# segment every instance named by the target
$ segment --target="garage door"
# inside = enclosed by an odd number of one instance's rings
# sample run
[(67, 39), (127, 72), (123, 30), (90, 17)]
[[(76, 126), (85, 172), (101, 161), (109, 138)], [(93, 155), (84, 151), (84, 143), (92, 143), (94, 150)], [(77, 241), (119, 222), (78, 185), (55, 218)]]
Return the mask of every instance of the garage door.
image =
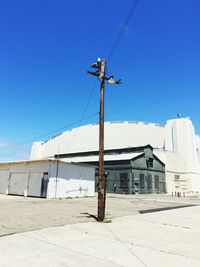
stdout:
[(24, 195), (24, 190), (28, 189), (27, 188), (28, 182), (28, 174), (26, 173), (11, 173), (10, 179), (9, 190), (9, 194), (18, 195)]
[(32, 196), (39, 197), (41, 196), (41, 191), (42, 183), (43, 173), (30, 173), (29, 177), (28, 192), (28, 196)]
[(8, 181), (9, 171), (2, 170), (4, 171), (0, 171), (0, 194), (6, 194), (6, 192), (8, 185)]

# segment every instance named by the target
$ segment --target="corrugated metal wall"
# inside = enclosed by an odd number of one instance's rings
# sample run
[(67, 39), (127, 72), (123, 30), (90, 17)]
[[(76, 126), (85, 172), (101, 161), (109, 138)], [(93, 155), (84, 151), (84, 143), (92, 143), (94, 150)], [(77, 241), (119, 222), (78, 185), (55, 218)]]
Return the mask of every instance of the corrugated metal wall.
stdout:
[(11, 173), (10, 176), (9, 181), (8, 194), (19, 195), (24, 195), (24, 191), (27, 189), (28, 183), (28, 177), (27, 173), (22, 173), (22, 172), (20, 173)]
[(5, 194), (25, 196), (50, 198), (65, 197), (73, 197), (94, 196), (94, 175), (95, 169), (93, 168), (80, 165), (76, 164), (69, 164), (61, 162), (46, 161), (44, 162), (31, 162), (27, 162), (13, 163), (9, 163), (4, 165), (4, 163), (0, 164), (0, 193)]
[(0, 170), (0, 194), (5, 194), (8, 186), (8, 182), (9, 174), (8, 169), (6, 170)]
[(29, 173), (29, 179), (28, 183), (27, 196), (35, 196), (40, 197), (41, 195), (42, 182), (43, 176), (44, 174), (41, 172), (37, 173)]

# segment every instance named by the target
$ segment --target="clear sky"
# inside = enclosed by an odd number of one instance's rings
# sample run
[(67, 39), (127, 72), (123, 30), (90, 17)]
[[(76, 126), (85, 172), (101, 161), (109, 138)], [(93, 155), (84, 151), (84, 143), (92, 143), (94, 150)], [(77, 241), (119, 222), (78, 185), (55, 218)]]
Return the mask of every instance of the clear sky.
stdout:
[[(0, 13), (0, 139), (0, 161), (19, 159), (27, 159), (33, 138), (74, 122), (80, 120), (87, 104), (86, 117), (97, 112), (99, 108), (99, 84), (97, 83), (94, 92), (90, 98), (95, 78), (86, 73), (91, 63), (95, 62), (98, 57), (107, 58), (113, 46), (122, 27), (134, 0), (103, 0), (99, 1), (83, 0), (70, 1), (62, 0), (7, 0), (1, 2)], [(106, 86), (105, 121), (121, 120), (144, 121), (160, 123), (165, 123), (167, 119), (174, 118), (178, 112), (184, 117), (191, 117), (198, 134), (200, 134), (200, 119), (199, 115), (200, 87), (200, 0), (140, 0), (116, 50), (108, 63), (108, 74), (123, 79), (122, 85), (110, 85)], [(98, 121), (97, 115), (81, 122), (85, 124)], [(33, 139), (36, 141), (48, 139), (52, 133), (42, 138)], [(30, 139), (32, 140), (22, 145), (16, 145)]]

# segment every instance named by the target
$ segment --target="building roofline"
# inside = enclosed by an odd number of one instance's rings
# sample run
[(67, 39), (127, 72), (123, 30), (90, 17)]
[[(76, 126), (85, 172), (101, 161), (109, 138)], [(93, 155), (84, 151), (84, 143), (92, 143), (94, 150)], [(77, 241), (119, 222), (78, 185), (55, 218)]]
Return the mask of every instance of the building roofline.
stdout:
[[(122, 125), (127, 124), (144, 125), (152, 125), (158, 127), (165, 127), (165, 124), (157, 123), (153, 122), (137, 121), (105, 121), (104, 123), (105, 125), (116, 124), (120, 124)], [(57, 134), (44, 141), (37, 141), (42, 143), (40, 144), (42, 145), (63, 134), (67, 132), (70, 132), (75, 130), (78, 129), (86, 127), (98, 127), (99, 123), (100, 122), (95, 122), (97, 123), (93, 123), (82, 125), (78, 127), (71, 128)]]
[[(104, 150), (104, 154), (113, 154), (117, 153), (118, 154), (122, 153), (139, 152), (144, 152), (142, 151), (146, 148), (151, 148), (149, 149), (153, 150), (153, 148), (149, 143), (148, 145), (135, 147), (128, 147), (124, 148), (108, 149)], [(93, 151), (79, 152), (68, 153), (60, 154), (56, 154), (54, 155), (56, 159), (68, 158), (73, 157), (83, 156), (98, 155), (99, 153), (98, 149), (97, 151)]]
[(65, 164), (72, 165), (76, 165), (80, 166), (93, 168), (94, 167), (81, 163), (63, 161), (59, 159), (55, 159), (47, 158), (45, 159), (29, 160), (13, 161), (4, 162), (0, 162), (0, 166), (8, 166), (14, 164), (20, 165), (27, 164), (36, 163), (34, 164), (39, 163), (55, 163), (59, 162)]

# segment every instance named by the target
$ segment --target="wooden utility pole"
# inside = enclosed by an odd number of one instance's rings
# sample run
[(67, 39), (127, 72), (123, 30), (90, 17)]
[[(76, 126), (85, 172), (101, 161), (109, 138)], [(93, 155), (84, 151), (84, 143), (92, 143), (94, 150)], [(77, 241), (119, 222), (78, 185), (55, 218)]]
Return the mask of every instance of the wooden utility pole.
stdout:
[(106, 61), (103, 59), (99, 58), (97, 62), (91, 65), (91, 67), (97, 69), (95, 72), (88, 71), (88, 73), (95, 76), (99, 78), (100, 82), (100, 103), (99, 124), (99, 162), (98, 183), (98, 221), (102, 222), (105, 218), (105, 214), (106, 194), (106, 177), (104, 167), (104, 103), (105, 85), (105, 81), (106, 81), (111, 84), (115, 84), (113, 83), (120, 84), (122, 79), (118, 80), (114, 80), (113, 77), (114, 76), (106, 77)]
[(104, 103), (105, 83), (105, 72), (106, 64), (105, 60), (101, 60), (100, 67), (100, 75), (99, 77), (101, 82), (100, 89), (100, 105), (99, 124), (99, 168), (98, 187), (98, 221), (102, 222), (104, 220), (105, 216), (105, 212), (106, 192), (106, 186), (104, 166)]

